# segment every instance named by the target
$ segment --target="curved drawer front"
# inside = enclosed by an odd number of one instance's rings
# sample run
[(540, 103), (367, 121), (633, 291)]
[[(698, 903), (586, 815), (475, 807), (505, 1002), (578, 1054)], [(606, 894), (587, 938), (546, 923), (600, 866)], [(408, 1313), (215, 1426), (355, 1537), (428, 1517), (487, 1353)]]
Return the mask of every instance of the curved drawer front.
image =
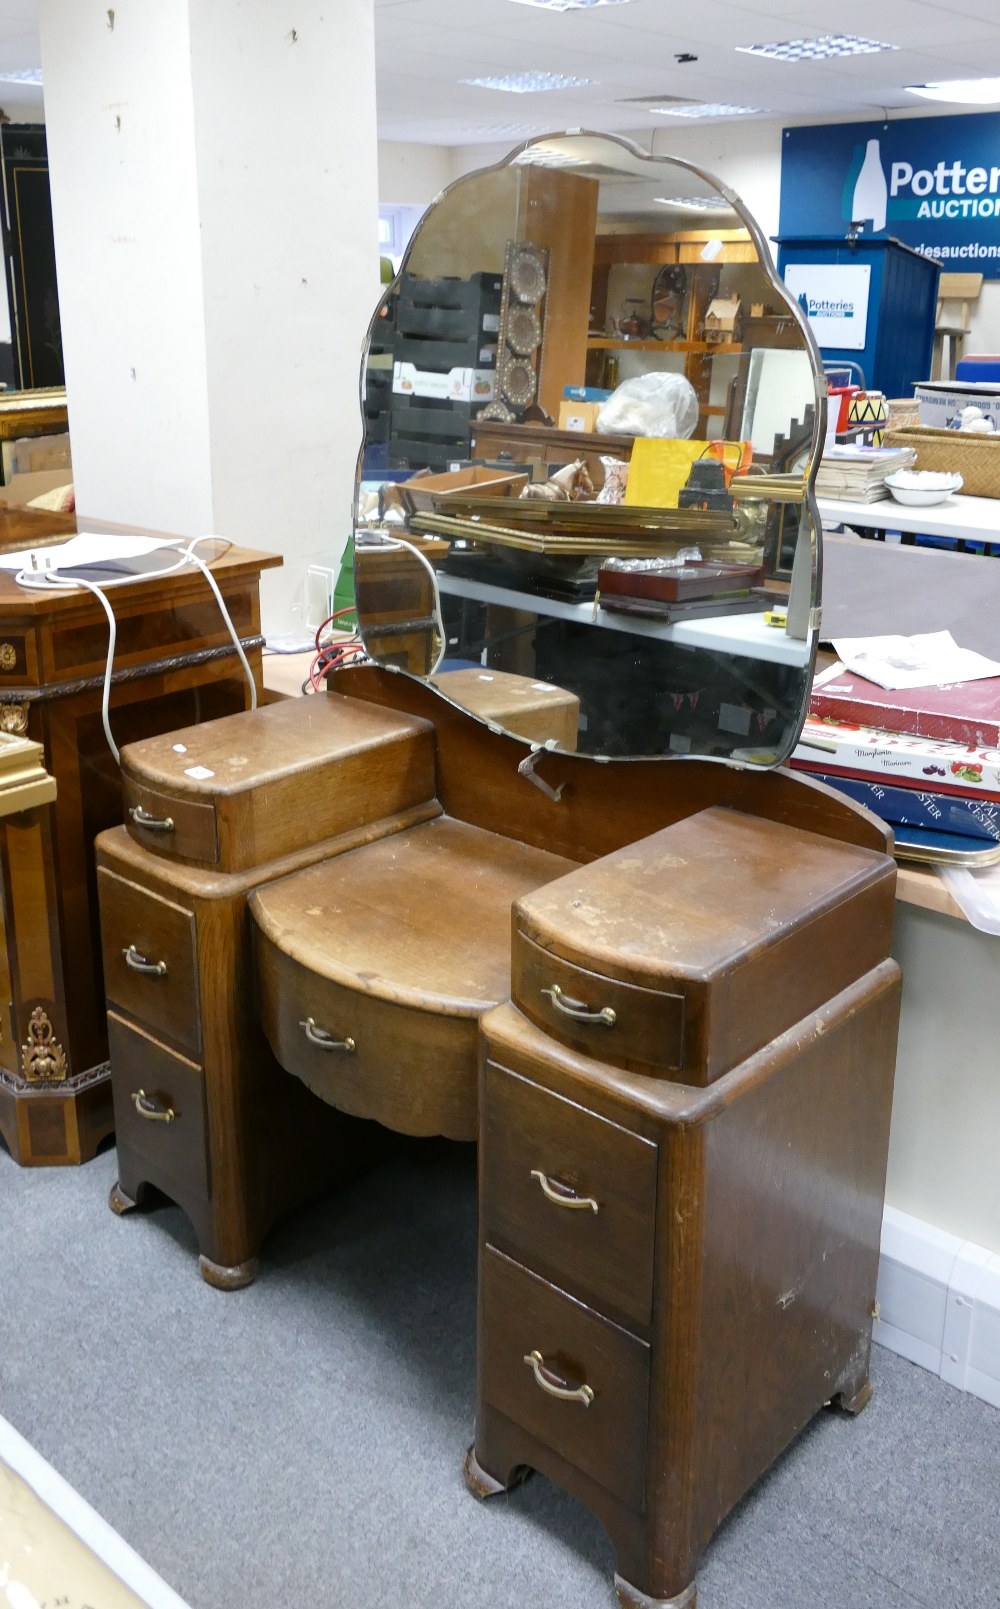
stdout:
[(200, 1059), (201, 1037), (194, 914), (101, 867), (98, 874), (106, 994), (109, 1003), (158, 1035)]
[(540, 1271), (550, 1273), (573, 1292), (642, 1326), (651, 1321), (657, 1166), (656, 1144), (490, 1061), (485, 1070), (480, 1131), (481, 1194), (484, 1238)]
[(117, 1144), (142, 1160), (139, 1175), (178, 1201), (199, 1200), (211, 1194), (204, 1083), (201, 1069), (109, 1012), (109, 1043)]
[(650, 1359), (648, 1346), (488, 1246), (480, 1262), (481, 1304), (480, 1390), (484, 1400), (638, 1512), (644, 1499)]
[(596, 974), (550, 953), (515, 930), (512, 953), (512, 1000), (529, 1019), (559, 1041), (585, 1054), (619, 1066), (679, 1073), (684, 1070), (685, 996), (627, 984)]
[(478, 1020), (472, 1017), (450, 1016), (399, 1005), (335, 984), (292, 959), (255, 926), (254, 936), (261, 1026), (279, 1063), (325, 1101), (350, 1114), (371, 1119), (397, 1131), (419, 1135), (441, 1134), (456, 1139), (476, 1138)]
[(146, 848), (160, 855), (194, 861), (213, 866), (218, 865), (219, 855), (215, 806), (155, 791), (123, 775), (123, 793), (125, 808), (125, 823), (131, 835)]

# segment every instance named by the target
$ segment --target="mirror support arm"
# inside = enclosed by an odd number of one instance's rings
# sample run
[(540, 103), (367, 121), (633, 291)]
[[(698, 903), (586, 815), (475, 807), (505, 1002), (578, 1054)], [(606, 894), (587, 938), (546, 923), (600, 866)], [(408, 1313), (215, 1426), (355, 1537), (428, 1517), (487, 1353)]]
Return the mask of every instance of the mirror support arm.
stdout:
[(560, 800), (565, 787), (565, 782), (555, 788), (535, 772), (535, 768), (542, 755), (550, 751), (554, 745), (551, 740), (543, 745), (533, 744), (531, 752), (518, 766), (518, 773), (537, 787), (549, 798), (556, 802)]

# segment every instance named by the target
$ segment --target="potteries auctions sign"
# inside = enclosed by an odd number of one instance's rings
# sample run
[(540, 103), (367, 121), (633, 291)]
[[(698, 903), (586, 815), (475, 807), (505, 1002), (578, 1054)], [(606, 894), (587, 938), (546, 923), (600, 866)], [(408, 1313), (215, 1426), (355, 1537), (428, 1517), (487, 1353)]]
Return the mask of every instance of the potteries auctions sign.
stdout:
[(993, 113), (787, 129), (783, 131), (779, 233), (783, 236), (845, 235), (851, 223), (862, 224), (862, 234), (890, 236), (938, 260), (944, 269), (969, 269), (1000, 279), (1000, 114)]

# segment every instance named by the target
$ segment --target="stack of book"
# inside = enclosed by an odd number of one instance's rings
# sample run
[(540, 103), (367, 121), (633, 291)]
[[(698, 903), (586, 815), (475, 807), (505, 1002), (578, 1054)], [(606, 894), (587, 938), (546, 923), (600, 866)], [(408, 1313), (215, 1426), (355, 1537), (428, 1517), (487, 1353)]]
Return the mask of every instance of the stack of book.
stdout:
[(890, 495), (884, 484), (885, 476), (897, 470), (909, 468), (917, 456), (912, 448), (869, 447), (849, 445), (830, 445), (824, 451), (815, 481), (816, 496), (865, 503), (883, 499)]
[(1000, 677), (949, 686), (890, 692), (847, 671), (812, 691), (810, 711), (791, 761), (793, 768), (809, 772), (865, 805), (893, 827), (898, 841), (927, 852), (980, 853), (1000, 844)]

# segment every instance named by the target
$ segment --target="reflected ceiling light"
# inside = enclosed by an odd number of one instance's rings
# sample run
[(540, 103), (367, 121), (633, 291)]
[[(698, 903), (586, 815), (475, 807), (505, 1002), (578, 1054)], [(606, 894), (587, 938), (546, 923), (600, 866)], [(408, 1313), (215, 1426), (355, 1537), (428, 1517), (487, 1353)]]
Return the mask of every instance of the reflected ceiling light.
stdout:
[(920, 85), (905, 86), (908, 93), (932, 100), (961, 104), (982, 105), (1000, 102), (1000, 77), (977, 79), (963, 79)]
[(723, 197), (703, 196), (675, 197), (661, 197), (654, 197), (656, 203), (680, 209), (686, 209), (698, 211), (731, 211), (730, 205)]
[(562, 12), (575, 9), (589, 9), (599, 6), (629, 3), (629, 0), (514, 0), (514, 3), (520, 3), (551, 11)]
[(692, 103), (669, 106), (650, 106), (649, 111), (661, 115), (694, 118), (721, 117), (754, 115), (762, 112), (764, 108), (723, 103)]
[(898, 50), (899, 46), (856, 36), (836, 34), (735, 48), (740, 52), (777, 60), (818, 60)]
[(43, 81), (40, 67), (13, 71), (0, 72), (0, 81), (25, 85), (41, 86)]
[(596, 82), (590, 79), (536, 71), (500, 76), (487, 76), (460, 80), (463, 84), (520, 94), (556, 90), (586, 87)]

